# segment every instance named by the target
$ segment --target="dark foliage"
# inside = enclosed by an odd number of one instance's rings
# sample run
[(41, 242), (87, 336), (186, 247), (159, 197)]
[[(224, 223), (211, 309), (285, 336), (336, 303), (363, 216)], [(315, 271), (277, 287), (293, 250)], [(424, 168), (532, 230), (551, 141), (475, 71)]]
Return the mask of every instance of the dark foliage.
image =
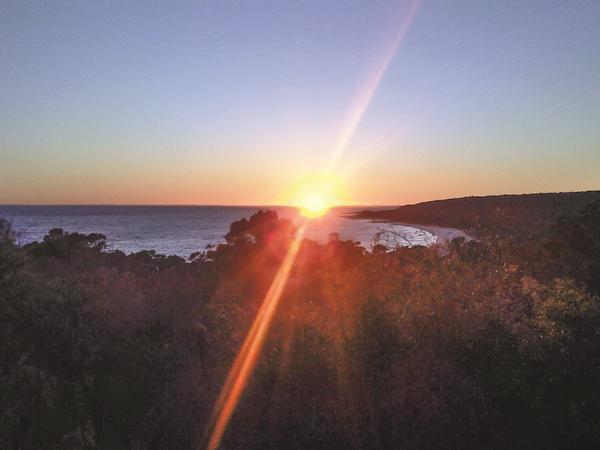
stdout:
[(500, 233), (504, 235), (518, 233), (522, 235), (539, 237), (548, 231), (559, 215), (572, 218), (577, 216), (584, 206), (591, 202), (600, 202), (600, 191), (588, 191), (586, 192), (560, 193), (551, 193), (470, 197), (424, 202), (418, 204), (402, 206), (392, 210), (364, 211), (354, 214), (355, 218), (385, 220), (426, 225), (434, 225), (459, 228), (478, 234)]
[[(479, 241), (456, 240), (444, 247), (387, 249), (378, 245), (371, 253), (354, 243), (334, 236), (324, 245), (304, 240), (258, 365), (223, 439), (223, 449), (389, 449), (600, 449), (600, 206), (591, 203), (578, 213), (559, 218), (540, 235), (523, 239), (507, 233), (486, 235)], [(292, 239), (295, 227), (272, 212), (262, 212), (231, 225), (226, 244), (193, 255), (189, 261), (148, 251), (129, 255), (105, 250), (105, 237), (51, 230), (42, 242), (19, 247), (8, 223), (0, 220), (0, 449), (195, 449), (199, 446), (225, 375)]]

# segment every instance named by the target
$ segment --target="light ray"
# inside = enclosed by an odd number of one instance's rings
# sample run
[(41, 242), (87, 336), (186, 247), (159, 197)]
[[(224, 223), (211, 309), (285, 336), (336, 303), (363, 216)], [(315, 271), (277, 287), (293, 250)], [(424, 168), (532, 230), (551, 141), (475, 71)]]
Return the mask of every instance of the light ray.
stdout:
[[(265, 341), (267, 333), (300, 247), (306, 225), (306, 221), (300, 227), (268, 291), (239, 352), (229, 372), (216, 404), (209, 430), (212, 430), (208, 444), (208, 450), (216, 450), (219, 446), (225, 430), (255, 367)], [(338, 163), (363, 116), (405, 35), (415, 16), (421, 0), (413, 0), (408, 12), (400, 24), (395, 38), (366, 84), (357, 96), (346, 116), (325, 173), (331, 173)]]
[(245, 387), (256, 365), (257, 360), (260, 354), (271, 322), (282, 294), (300, 247), (306, 226), (304, 222), (299, 228), (281, 265), (278, 270), (239, 352), (229, 372), (215, 407), (211, 424), (212, 430), (207, 449), (214, 450), (218, 448), (229, 421), (237, 405)]
[(382, 154), (388, 151), (393, 147), (401, 144), (403, 140), (412, 130), (412, 125), (411, 127), (407, 127), (392, 135), (385, 136), (374, 145), (370, 146), (360, 153), (361, 157), (348, 161), (336, 168), (336, 172), (342, 180), (347, 179), (361, 168), (365, 166)]
[(382, 59), (358, 95), (347, 113), (327, 167), (327, 172), (333, 171), (339, 161), (371, 101), (380, 83), (388, 68), (406, 33), (415, 16), (420, 4), (420, 0), (416, 0), (411, 2), (408, 13), (403, 18), (399, 26), (395, 37), (390, 46), (384, 54)]

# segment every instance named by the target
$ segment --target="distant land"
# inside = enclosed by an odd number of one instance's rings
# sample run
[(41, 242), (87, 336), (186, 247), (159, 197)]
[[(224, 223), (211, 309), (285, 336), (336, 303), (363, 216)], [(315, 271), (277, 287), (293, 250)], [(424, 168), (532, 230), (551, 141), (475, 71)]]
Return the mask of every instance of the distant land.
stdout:
[(515, 195), (474, 196), (431, 201), (401, 206), (394, 209), (358, 211), (349, 215), (351, 218), (419, 225), (425, 225), (456, 228), (474, 235), (490, 232), (511, 234), (518, 233), (524, 236), (530, 236), (547, 231), (560, 216), (573, 217), (583, 209), (589, 202), (600, 202), (600, 190), (593, 191), (525, 194)]

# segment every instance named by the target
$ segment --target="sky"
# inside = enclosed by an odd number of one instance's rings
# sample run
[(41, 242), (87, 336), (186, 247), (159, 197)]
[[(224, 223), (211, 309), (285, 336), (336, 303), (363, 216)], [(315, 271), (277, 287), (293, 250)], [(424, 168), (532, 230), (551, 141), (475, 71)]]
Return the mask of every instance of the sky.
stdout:
[(0, 3), (0, 204), (288, 204), (303, 180), (321, 176), (336, 177), (338, 203), (370, 205), (390, 205), (469, 195), (589, 190), (600, 189), (600, 1), (490, 1), (486, 0), (360, 1), (58, 1), (54, 2), (5, 0)]

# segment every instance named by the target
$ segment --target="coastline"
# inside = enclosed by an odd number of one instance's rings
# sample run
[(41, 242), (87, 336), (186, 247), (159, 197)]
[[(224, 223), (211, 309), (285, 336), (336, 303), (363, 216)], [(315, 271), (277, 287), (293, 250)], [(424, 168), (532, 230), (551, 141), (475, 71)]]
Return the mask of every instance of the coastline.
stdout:
[(391, 220), (370, 220), (374, 223), (386, 223), (393, 224), (415, 228), (423, 230), (432, 234), (437, 238), (434, 244), (444, 244), (449, 242), (456, 238), (463, 238), (467, 241), (474, 240), (474, 238), (462, 230), (454, 228), (418, 224), (403, 222), (399, 222)]

